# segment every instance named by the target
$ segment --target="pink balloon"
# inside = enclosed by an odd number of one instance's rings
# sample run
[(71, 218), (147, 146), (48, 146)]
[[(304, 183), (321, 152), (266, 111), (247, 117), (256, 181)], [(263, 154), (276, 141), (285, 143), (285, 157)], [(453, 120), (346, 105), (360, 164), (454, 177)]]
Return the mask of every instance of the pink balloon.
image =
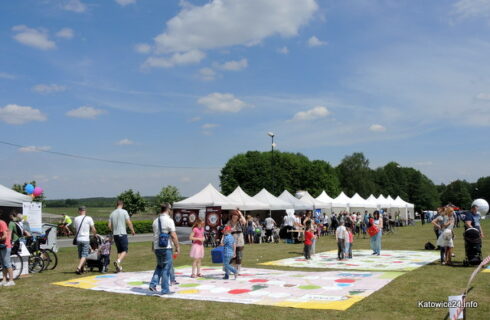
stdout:
[(33, 193), (33, 195), (37, 197), (38, 196), (39, 196), (43, 193), (43, 189), (40, 187), (35, 187)]

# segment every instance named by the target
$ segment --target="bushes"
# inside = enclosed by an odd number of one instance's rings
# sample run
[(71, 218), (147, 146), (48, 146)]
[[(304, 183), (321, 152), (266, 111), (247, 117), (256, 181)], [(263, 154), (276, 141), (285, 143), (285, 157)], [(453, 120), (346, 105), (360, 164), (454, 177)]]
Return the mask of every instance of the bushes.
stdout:
[[(151, 220), (139, 220), (137, 221), (132, 221), (135, 232), (135, 233), (139, 234), (146, 233), (151, 233), (153, 232), (152, 225), (153, 221)], [(106, 221), (98, 221), (94, 223), (98, 234), (102, 235), (106, 235), (110, 233), (108, 226), (108, 222)], [(128, 232), (129, 234), (129, 230), (128, 228)]]

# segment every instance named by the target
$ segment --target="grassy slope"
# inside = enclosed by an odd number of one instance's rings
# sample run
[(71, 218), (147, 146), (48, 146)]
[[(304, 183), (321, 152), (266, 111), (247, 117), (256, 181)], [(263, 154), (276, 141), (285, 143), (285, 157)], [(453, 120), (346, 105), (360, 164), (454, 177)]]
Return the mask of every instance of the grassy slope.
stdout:
[[(42, 313), (44, 319), (166, 319), (207, 319), (219, 317), (225, 319), (382, 319), (442, 319), (448, 310), (442, 309), (417, 309), (417, 300), (446, 300), (448, 295), (460, 294), (474, 268), (448, 267), (435, 263), (405, 274), (346, 311), (321, 311), (251, 305), (233, 304), (173, 299), (169, 300), (143, 296), (115, 294), (55, 286), (49, 283), (75, 278), (73, 272), (76, 262), (75, 248), (60, 249), (60, 264), (56, 270), (42, 273), (18, 281), (14, 288), (0, 288), (0, 318), (11, 319), (31, 319)], [(261, 262), (299, 255), (302, 250), (302, 245), (272, 244), (246, 246), (244, 254), (244, 266), (266, 268), (255, 264)], [(388, 235), (383, 238), (383, 249), (421, 249), (427, 240), (434, 242), (432, 229), (430, 225), (398, 229), (397, 235)], [(474, 288), (467, 299), (479, 302), (479, 307), (468, 311), (468, 319), (487, 319), (490, 312), (490, 274), (478, 274), (474, 282)], [(126, 271), (151, 270), (154, 266), (154, 257), (149, 243), (136, 243), (130, 245), (130, 253), (124, 265)], [(461, 261), (464, 255), (461, 227), (456, 232), (456, 261)], [(330, 237), (323, 237), (317, 245), (317, 252), (335, 249), (334, 240)], [(175, 261), (177, 265), (190, 264), (188, 256), (189, 246), (184, 246), (184, 254)], [(355, 239), (354, 249), (369, 248), (368, 239)], [(490, 255), (490, 240), (484, 239), (484, 256)], [(490, 223), (485, 221), (486, 234), (490, 235)], [(207, 249), (205, 261), (209, 261), (209, 249)]]

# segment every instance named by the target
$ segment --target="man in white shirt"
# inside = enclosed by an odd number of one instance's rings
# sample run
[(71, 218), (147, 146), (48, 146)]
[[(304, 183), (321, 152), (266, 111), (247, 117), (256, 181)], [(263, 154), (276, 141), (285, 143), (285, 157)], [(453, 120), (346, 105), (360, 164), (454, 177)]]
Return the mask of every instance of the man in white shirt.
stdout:
[(82, 274), (84, 270), (83, 269), (84, 264), (85, 266), (86, 258), (89, 254), (90, 242), (90, 231), (92, 231), (93, 235), (96, 236), (96, 230), (94, 226), (94, 221), (90, 216), (86, 216), (86, 207), (82, 205), (79, 209), (79, 216), (74, 219), (74, 225), (76, 232), (76, 241), (78, 248), (78, 256), (80, 260), (76, 272), (78, 274)]
[(114, 263), (115, 268), (117, 273), (123, 270), (121, 264), (127, 254), (128, 250), (128, 240), (127, 236), (126, 225), (130, 228), (131, 233), (134, 237), (135, 233), (134, 228), (127, 211), (123, 209), (124, 203), (122, 200), (118, 200), (116, 205), (116, 209), (112, 212), (109, 218), (108, 227), (112, 232), (118, 255), (117, 259)]
[[(157, 291), (156, 287), (159, 282), (161, 282), (161, 294), (163, 295), (175, 293), (169, 290), (170, 274), (173, 267), (172, 258), (172, 242), (177, 256), (180, 252), (180, 248), (176, 232), (175, 224), (173, 220), (170, 216), (171, 212), (170, 213), (171, 206), (167, 202), (161, 206), (161, 211), (158, 217), (153, 221), (153, 248), (156, 256), (157, 264), (149, 286), (149, 290), (155, 292)], [(160, 241), (160, 234), (169, 234), (168, 242), (166, 246), (162, 247), (159, 245)]]
[(344, 225), (344, 222), (340, 222), (340, 224), (335, 233), (338, 246), (338, 260), (344, 260), (345, 240), (346, 242), (347, 235), (348, 237), (347, 231)]
[(272, 232), (276, 224), (275, 220), (269, 215), (265, 220), (266, 228), (266, 241), (268, 242), (272, 242)]

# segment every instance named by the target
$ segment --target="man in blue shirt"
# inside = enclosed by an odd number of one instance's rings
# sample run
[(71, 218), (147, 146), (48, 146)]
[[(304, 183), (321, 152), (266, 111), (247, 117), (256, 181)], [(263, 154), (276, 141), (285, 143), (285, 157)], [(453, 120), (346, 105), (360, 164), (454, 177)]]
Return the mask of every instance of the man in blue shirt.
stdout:
[(484, 237), (483, 230), (481, 229), (480, 222), (481, 215), (478, 211), (478, 206), (476, 205), (472, 205), (471, 208), (471, 213), (467, 213), (465, 216), (465, 229), (473, 227), (474, 228), (478, 229), (482, 238)]

